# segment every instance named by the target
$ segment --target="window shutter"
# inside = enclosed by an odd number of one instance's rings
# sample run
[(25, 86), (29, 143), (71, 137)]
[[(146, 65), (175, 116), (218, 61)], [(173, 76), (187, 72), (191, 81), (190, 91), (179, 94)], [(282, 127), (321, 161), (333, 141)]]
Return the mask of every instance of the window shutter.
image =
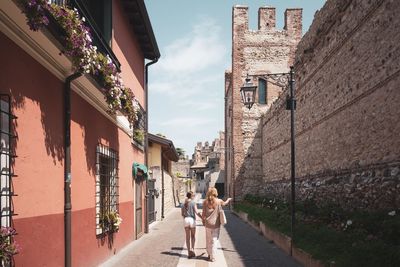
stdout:
[(266, 81), (263, 79), (259, 79), (258, 90), (258, 100), (259, 104), (267, 104), (266, 97)]

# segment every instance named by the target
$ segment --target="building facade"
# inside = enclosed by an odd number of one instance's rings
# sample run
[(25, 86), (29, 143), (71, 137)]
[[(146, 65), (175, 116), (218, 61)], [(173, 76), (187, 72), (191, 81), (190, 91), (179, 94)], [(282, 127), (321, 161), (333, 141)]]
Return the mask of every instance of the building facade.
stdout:
[(149, 166), (151, 173), (148, 189), (149, 193), (149, 222), (158, 221), (164, 218), (166, 214), (172, 210), (175, 206), (175, 184), (174, 179), (176, 179), (173, 174), (172, 169), (173, 163), (178, 161), (179, 158), (172, 141), (168, 139), (155, 135), (149, 133)]
[(205, 194), (209, 187), (216, 187), (222, 197), (225, 193), (225, 164), (224, 160), (225, 154), (225, 142), (224, 140), (225, 136), (223, 131), (219, 132), (219, 137), (214, 140), (211, 145), (206, 141), (203, 146), (202, 142), (198, 142), (194, 150), (192, 157), (190, 169), (194, 178), (194, 183), (196, 187), (196, 192)]
[[(2, 141), (2, 168), (8, 172), (2, 174), (1, 183), (2, 191), (9, 191), (8, 197), (2, 196), (1, 226), (13, 226), (18, 234), (15, 239), (22, 249), (14, 258), (16, 266), (97, 266), (144, 233), (146, 224), (144, 180), (135, 180), (132, 175), (132, 166), (134, 162), (145, 164), (145, 148), (132, 141), (133, 129), (144, 131), (147, 90), (145, 80), (145, 59), (156, 61), (160, 56), (145, 6), (143, 1), (97, 1), (83, 0), (79, 1), (68, 1), (68, 5), (62, 1), (50, 1), (59, 4), (51, 7), (47, 5), (48, 1), (35, 1), (31, 10), (27, 1), (2, 1), (0, 5), (0, 53), (3, 63), (0, 68), (1, 77), (0, 81), (2, 124)], [(78, 36), (68, 39), (69, 30), (76, 25), (71, 22), (77, 20), (85, 41)], [(84, 45), (88, 54), (83, 55), (72, 53), (69, 46)], [(134, 105), (136, 117), (134, 121), (123, 108)], [(86, 56), (98, 55), (96, 65), (88, 65)], [(107, 84), (122, 95), (115, 95)], [(26, 21), (33, 14), (37, 20)], [(136, 103), (130, 102), (133, 93)], [(110, 112), (114, 107), (121, 108)], [(38, 27), (37, 22), (44, 23)]]
[[(263, 178), (262, 166), (261, 119), (281, 92), (281, 88), (262, 77), (263, 74), (288, 72), (290, 67), (294, 62), (294, 54), (302, 33), (302, 9), (286, 9), (285, 14), (285, 25), (283, 30), (276, 29), (275, 8), (269, 7), (261, 7), (258, 12), (258, 30), (250, 30), (248, 24), (248, 6), (233, 6), (232, 37), (232, 69), (225, 73), (225, 104), (226, 162), (227, 182), (226, 187), (230, 196), (237, 200), (241, 199), (245, 194), (258, 192), (261, 187)], [(247, 75), (258, 87), (255, 104), (250, 111), (243, 105), (240, 94), (240, 89), (244, 82)]]

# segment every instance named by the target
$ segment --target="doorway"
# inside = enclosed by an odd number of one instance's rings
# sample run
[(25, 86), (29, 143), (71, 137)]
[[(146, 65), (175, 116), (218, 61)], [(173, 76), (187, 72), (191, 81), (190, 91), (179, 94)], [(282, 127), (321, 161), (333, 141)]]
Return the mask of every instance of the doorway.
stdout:
[(155, 221), (156, 220), (155, 201), (155, 180), (149, 180), (148, 183), (149, 195), (148, 202), (149, 208), (148, 207), (149, 216), (149, 223), (151, 223)]
[(142, 193), (142, 187), (143, 183), (142, 180), (137, 179), (135, 182), (135, 213), (136, 235), (136, 239), (140, 238), (143, 234), (143, 217), (142, 198), (143, 194)]

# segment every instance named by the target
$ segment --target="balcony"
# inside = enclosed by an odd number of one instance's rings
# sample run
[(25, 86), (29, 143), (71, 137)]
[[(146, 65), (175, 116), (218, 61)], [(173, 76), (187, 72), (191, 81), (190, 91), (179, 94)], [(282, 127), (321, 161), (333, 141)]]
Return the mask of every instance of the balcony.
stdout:
[[(119, 72), (121, 65), (120, 63), (109, 45), (110, 41), (107, 41), (104, 35), (104, 32), (102, 32), (97, 24), (96, 24), (92, 10), (88, 7), (86, 1), (78, 0), (50, 0), (47, 2), (59, 5), (67, 5), (72, 8), (76, 8), (81, 16), (81, 17), (85, 17), (85, 23), (87, 27), (89, 27), (92, 38), (93, 43), (97, 48), (98, 51), (105, 55), (109, 55)], [(62, 38), (62, 29), (60, 29), (58, 25), (54, 25), (55, 21), (48, 26), (51, 33), (62, 43), (61, 36)], [(104, 5), (102, 6), (99, 2), (96, 8), (110, 8), (110, 11), (112, 6), (107, 7)], [(107, 19), (111, 24), (111, 17), (103, 19)], [(52, 21), (50, 15), (50, 21)], [(111, 1), (110, 2), (111, 6)]]

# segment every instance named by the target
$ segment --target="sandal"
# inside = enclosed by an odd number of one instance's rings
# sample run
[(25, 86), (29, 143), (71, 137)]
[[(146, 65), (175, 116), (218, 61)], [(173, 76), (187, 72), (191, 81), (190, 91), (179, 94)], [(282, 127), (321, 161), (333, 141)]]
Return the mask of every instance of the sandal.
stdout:
[(189, 251), (188, 254), (188, 258), (192, 258), (196, 256), (194, 252), (195, 251)]

